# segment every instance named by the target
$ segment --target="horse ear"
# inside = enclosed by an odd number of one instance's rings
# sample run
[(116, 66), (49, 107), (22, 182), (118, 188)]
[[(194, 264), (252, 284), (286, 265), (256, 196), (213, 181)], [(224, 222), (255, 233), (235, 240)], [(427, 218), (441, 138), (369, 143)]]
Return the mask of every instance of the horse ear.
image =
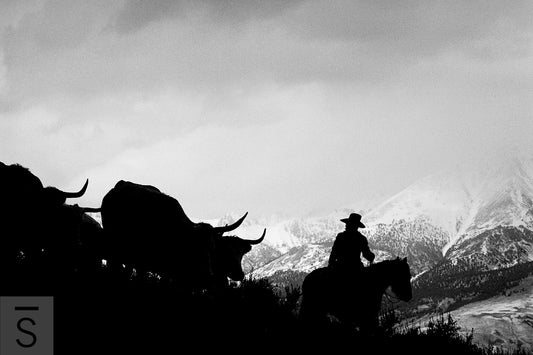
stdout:
[(406, 257), (402, 259), (402, 261), (407, 263), (407, 257)]

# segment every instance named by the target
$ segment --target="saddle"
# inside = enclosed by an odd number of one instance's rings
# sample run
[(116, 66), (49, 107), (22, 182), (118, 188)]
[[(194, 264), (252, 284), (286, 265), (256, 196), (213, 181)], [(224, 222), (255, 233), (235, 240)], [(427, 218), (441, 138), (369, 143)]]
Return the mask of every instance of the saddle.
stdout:
[(332, 267), (328, 267), (330, 277), (328, 277), (331, 290), (345, 294), (360, 290), (364, 290), (366, 284), (368, 284), (368, 268), (361, 263), (361, 267), (342, 267), (338, 266)]

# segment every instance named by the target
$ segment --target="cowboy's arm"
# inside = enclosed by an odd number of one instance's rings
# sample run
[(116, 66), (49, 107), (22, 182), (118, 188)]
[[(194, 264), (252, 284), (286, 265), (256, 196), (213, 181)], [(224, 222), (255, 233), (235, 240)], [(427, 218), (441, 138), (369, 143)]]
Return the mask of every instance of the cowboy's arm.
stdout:
[(373, 262), (375, 258), (375, 254), (370, 250), (366, 237), (363, 237), (363, 243), (362, 253), (363, 257), (369, 261), (371, 263)]

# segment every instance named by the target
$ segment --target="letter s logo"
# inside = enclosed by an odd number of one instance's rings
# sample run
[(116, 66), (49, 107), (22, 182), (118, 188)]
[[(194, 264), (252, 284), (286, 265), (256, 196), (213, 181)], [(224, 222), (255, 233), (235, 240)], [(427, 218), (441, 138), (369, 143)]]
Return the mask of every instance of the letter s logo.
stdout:
[(31, 343), (24, 343), (22, 342), (18, 339), (16, 339), (17, 344), (22, 347), (27, 348), (34, 346), (36, 344), (37, 338), (35, 334), (30, 331), (26, 329), (22, 328), (22, 322), (27, 321), (31, 323), (34, 327), (36, 325), (35, 321), (33, 319), (25, 317), (26, 318), (21, 318), (17, 323), (17, 329), (22, 332), (31, 336), (33, 338), (32, 339)]

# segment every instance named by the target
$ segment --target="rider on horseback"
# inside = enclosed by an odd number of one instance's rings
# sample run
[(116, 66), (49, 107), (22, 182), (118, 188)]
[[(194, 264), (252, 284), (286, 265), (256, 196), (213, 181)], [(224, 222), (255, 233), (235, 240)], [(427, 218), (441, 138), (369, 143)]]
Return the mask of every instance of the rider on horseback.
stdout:
[(330, 256), (328, 266), (334, 270), (339, 274), (346, 276), (357, 274), (362, 271), (364, 266), (360, 258), (361, 253), (371, 264), (374, 261), (375, 255), (369, 248), (367, 238), (358, 231), (358, 228), (365, 228), (365, 226), (361, 221), (361, 215), (356, 213), (351, 213), (348, 218), (341, 219), (346, 225), (346, 230), (338, 234), (334, 243)]
[(328, 267), (321, 267), (312, 271), (305, 279), (302, 285), (302, 291), (303, 297), (300, 312), (300, 317), (304, 323), (310, 325), (311, 331), (336, 323), (343, 325), (352, 330), (354, 326), (365, 332), (373, 332), (378, 323), (378, 315), (381, 305), (382, 297), (388, 287), (401, 299), (407, 301), (412, 298), (410, 269), (406, 259), (387, 260), (377, 264), (373, 267), (364, 268), (360, 255), (372, 263), (376, 257), (369, 247), (367, 238), (359, 232), (357, 228), (366, 228), (361, 221), (361, 215), (352, 212), (349, 217), (341, 220), (346, 224), (346, 230), (338, 234), (330, 255)]

